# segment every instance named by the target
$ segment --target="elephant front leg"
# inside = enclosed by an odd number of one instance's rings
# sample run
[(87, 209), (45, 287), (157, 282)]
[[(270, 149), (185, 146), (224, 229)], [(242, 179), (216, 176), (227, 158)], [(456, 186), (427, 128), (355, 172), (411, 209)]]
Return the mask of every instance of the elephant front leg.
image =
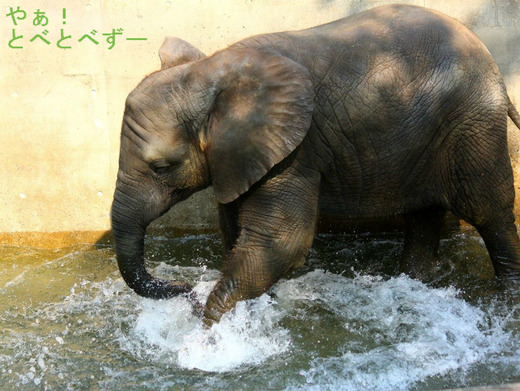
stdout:
[(282, 254), (266, 257), (266, 253), (271, 251), (264, 248), (270, 246), (266, 243), (263, 250), (259, 248), (249, 251), (243, 251), (239, 250), (232, 255), (226, 270), (209, 296), (205, 308), (203, 322), (210, 327), (214, 322), (218, 322), (225, 313), (233, 309), (239, 301), (252, 299), (260, 296), (285, 275), (289, 273), (291, 269), (304, 261), (308, 244), (301, 244), (301, 249), (298, 254)]
[(223, 276), (209, 296), (205, 308), (203, 321), (208, 326), (219, 321), (223, 314), (234, 308), (238, 301), (259, 297), (281, 278), (285, 276), (292, 270), (302, 265), (312, 244), (317, 216), (319, 177), (289, 179), (290, 175), (286, 173), (271, 179), (245, 197), (240, 207), (238, 218), (239, 235), (234, 248), (227, 255), (223, 272)]

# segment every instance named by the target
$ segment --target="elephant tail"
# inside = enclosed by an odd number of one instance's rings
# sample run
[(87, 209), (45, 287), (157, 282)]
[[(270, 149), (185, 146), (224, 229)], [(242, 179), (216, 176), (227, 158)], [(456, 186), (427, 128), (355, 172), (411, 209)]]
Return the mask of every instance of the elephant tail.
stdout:
[(518, 112), (512, 103), (510, 98), (508, 96), (508, 115), (517, 127), (519, 130), (520, 128), (520, 116)]

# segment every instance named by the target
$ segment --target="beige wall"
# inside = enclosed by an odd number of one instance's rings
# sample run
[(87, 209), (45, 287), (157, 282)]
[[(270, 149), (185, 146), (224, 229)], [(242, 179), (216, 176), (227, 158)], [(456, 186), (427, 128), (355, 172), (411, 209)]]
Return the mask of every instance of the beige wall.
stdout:
[[(159, 68), (157, 51), (165, 35), (179, 36), (196, 46), (207, 54), (252, 34), (310, 27), (389, 2), (372, 0), (165, 0), (158, 1), (100, 0), (70, 0), (59, 5), (47, 0), (15, 1), (0, 0), (2, 5), (0, 45), (0, 130), (1, 134), (0, 153), (2, 164), (0, 168), (0, 233), (7, 233), (4, 238), (20, 237), (21, 232), (105, 231), (110, 228), (109, 213), (117, 166), (120, 125), (125, 97), (145, 75)], [(485, 42), (497, 61), (504, 75), (512, 99), (520, 108), (520, 2), (516, 0), (426, 0), (399, 2), (425, 6), (439, 10), (457, 18), (471, 27)], [(215, 223), (214, 205), (207, 193), (171, 212), (160, 224), (195, 227), (202, 223), (210, 226)], [(5, 14), (20, 5), (28, 14), (16, 27)], [(120, 28), (124, 30), (113, 49), (109, 50), (102, 34)], [(46, 27), (33, 25), (34, 14), (38, 9), (45, 12), (50, 22)], [(73, 37), (65, 42), (73, 48), (64, 50), (55, 46), (61, 35), (61, 30)], [(77, 39), (96, 29), (99, 45)], [(22, 44), (24, 49), (10, 49), (8, 45), (14, 30), (16, 35), (25, 36), (14, 44)], [(512, 131), (513, 140), (511, 150), (516, 165), (518, 154), (517, 131)], [(30, 38), (45, 31), (51, 45)], [(147, 37), (147, 41), (125, 41), (127, 37)], [(63, 6), (66, 10), (65, 25), (63, 17)]]

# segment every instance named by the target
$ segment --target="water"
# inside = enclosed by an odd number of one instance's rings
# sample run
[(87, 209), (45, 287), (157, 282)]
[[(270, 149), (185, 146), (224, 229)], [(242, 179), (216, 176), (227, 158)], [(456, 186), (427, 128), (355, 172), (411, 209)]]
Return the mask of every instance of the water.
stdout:
[[(281, 281), (267, 294), (255, 300), (242, 303), (210, 330), (204, 330), (186, 298), (181, 297), (166, 301), (153, 301), (138, 297), (125, 286), (118, 273), (112, 247), (79, 246), (58, 250), (6, 247), (0, 248), (0, 381), (2, 390), (416, 390), (433, 390), (454, 387), (497, 384), (520, 381), (520, 296), (517, 289), (503, 289), (492, 277), (492, 270), (481, 240), (469, 230), (441, 243), (441, 263), (436, 267), (434, 280), (427, 284), (396, 274), (395, 267), (402, 245), (401, 240), (390, 235), (368, 236), (324, 235), (317, 238), (306, 266), (290, 279)], [(207, 235), (174, 239), (154, 238), (147, 241), (147, 258), (153, 274), (190, 281), (201, 298), (207, 296), (219, 275), (220, 245), (217, 236)]]

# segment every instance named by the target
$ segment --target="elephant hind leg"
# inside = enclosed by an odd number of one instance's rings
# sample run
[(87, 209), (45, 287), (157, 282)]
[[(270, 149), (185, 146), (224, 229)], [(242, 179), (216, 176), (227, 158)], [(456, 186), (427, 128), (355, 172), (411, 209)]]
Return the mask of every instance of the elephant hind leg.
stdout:
[[(451, 212), (475, 227), (484, 241), (490, 257), (497, 277), (520, 281), (520, 240), (517, 232), (513, 210), (514, 198), (512, 178), (507, 190), (502, 187), (490, 184), (476, 193), (479, 197), (468, 198), (465, 208), (454, 208)], [(509, 194), (506, 198), (503, 194)]]
[(520, 242), (515, 224), (510, 220), (504, 223), (504, 219), (497, 218), (492, 221), (476, 227), (484, 241), (492, 262), (497, 277), (520, 282)]
[(444, 223), (445, 210), (438, 207), (433, 207), (405, 214), (406, 231), (403, 251), (400, 264), (400, 272), (408, 274), (413, 278), (425, 279), (437, 262), (438, 251), (441, 231)]
[(446, 149), (448, 161), (448, 177), (445, 178), (447, 207), (457, 216), (475, 227), (485, 242), (497, 276), (520, 281), (520, 243), (515, 224), (515, 217), (513, 212), (515, 195), (513, 173), (508, 152), (507, 137), (507, 119), (502, 112), (498, 113), (491, 105), (483, 105), (476, 107), (474, 113), (480, 113), (473, 121), (452, 132), (451, 148)]
[(507, 150), (507, 145), (504, 141), (501, 148), (485, 142), (492, 154), (485, 159), (477, 159), (477, 153), (472, 150), (473, 154), (461, 151), (460, 156), (465, 157), (465, 165), (460, 168), (458, 179), (457, 196), (453, 198), (451, 209), (454, 214), (476, 228), (484, 241), (493, 265), (497, 277), (520, 281), (520, 242), (515, 224), (514, 207), (514, 184), (512, 170)]

